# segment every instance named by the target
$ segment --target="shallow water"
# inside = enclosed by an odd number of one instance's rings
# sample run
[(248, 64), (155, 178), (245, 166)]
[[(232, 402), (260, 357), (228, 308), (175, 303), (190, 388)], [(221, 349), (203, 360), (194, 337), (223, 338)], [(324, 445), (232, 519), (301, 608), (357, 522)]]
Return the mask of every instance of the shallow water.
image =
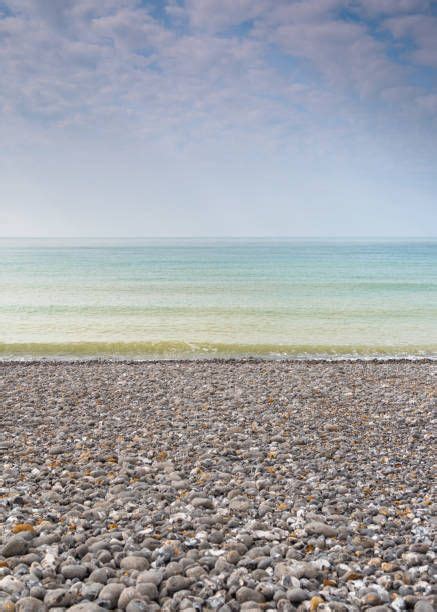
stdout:
[(1, 239), (0, 247), (0, 357), (133, 357), (138, 358), (260, 356), (270, 357), (431, 356), (437, 352), (437, 240), (341, 240), (241, 239), (107, 239)]

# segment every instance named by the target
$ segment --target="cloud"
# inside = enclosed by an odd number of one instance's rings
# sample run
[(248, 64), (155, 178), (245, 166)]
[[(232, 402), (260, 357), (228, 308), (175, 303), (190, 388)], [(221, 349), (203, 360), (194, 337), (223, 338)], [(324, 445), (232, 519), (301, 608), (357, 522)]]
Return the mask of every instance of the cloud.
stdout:
[(222, 31), (255, 19), (267, 11), (271, 6), (271, 1), (267, 0), (258, 0), (256, 3), (251, 0), (187, 0), (185, 7), (186, 14), (190, 23), (194, 28), (208, 31), (217, 32)]
[[(131, 0), (66, 0), (60, 3), (49, 0), (7, 0), (0, 22), (0, 111), (10, 122), (13, 115), (41, 129), (66, 129), (70, 126), (93, 129), (129, 131), (136, 138), (175, 138), (178, 142), (250, 133), (269, 142), (298, 141), (298, 134), (308, 133), (307, 141), (326, 138), (320, 132), (364, 126), (366, 113), (374, 120), (397, 109), (403, 118), (406, 106), (414, 106), (416, 114), (427, 116), (434, 112), (433, 97), (436, 92), (436, 79), (411, 83), (416, 65), (436, 66), (436, 18), (429, 14), (429, 3), (421, 0), (351, 2), (347, 0), (259, 0), (183, 0), (165, 3), (161, 17), (152, 11), (152, 4)], [(409, 62), (396, 62), (397, 41), (408, 38), (414, 43)], [(372, 23), (362, 16), (372, 13)], [(379, 34), (389, 31), (393, 39)]]
[[(173, 233), (192, 231), (192, 224), (203, 217), (205, 232), (226, 224), (226, 215), (240, 211), (243, 234), (249, 218), (261, 234), (271, 221), (271, 232), (282, 232), (281, 220), (310, 204), (320, 211), (328, 202), (340, 202), (331, 227), (343, 222), (342, 212), (359, 201), (363, 211), (376, 210), (385, 196), (392, 199), (394, 211), (399, 201), (424, 193), (423, 184), (434, 185), (437, 148), (437, 79), (434, 71), (436, 19), (429, 2), (416, 0), (199, 0), (0, 0), (0, 136), (1, 180), (9, 205), (19, 204), (21, 212), (11, 224), (18, 234), (27, 222), (30, 232), (62, 232), (114, 232), (112, 214), (122, 230), (167, 233), (170, 215)], [(434, 186), (424, 201), (435, 204)], [(256, 224), (256, 206), (261, 210), (262, 223)], [(88, 209), (94, 221), (88, 228)], [(391, 214), (385, 226), (391, 232)], [(213, 228), (206, 221), (212, 213)]]
[(437, 17), (429, 15), (409, 15), (405, 16), (392, 17), (385, 22), (385, 27), (387, 27), (397, 39), (408, 39), (412, 41), (414, 48), (409, 54), (411, 61), (417, 64), (437, 68)]
[(406, 13), (414, 13), (426, 11), (430, 9), (432, 0), (366, 0), (360, 3), (360, 9), (362, 13), (374, 16), (400, 15)]

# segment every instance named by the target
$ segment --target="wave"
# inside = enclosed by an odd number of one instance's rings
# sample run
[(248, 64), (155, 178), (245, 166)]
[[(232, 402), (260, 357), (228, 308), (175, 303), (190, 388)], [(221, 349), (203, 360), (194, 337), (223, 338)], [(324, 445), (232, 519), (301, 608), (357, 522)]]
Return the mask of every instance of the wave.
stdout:
[(142, 360), (165, 359), (204, 359), (249, 358), (280, 359), (350, 359), (437, 358), (437, 347), (433, 345), (372, 346), (368, 345), (317, 345), (313, 344), (297, 345), (265, 344), (239, 344), (198, 342), (194, 343), (175, 341), (163, 341), (159, 342), (76, 342), (54, 343), (0, 343), (0, 360), (53, 359), (134, 359)]

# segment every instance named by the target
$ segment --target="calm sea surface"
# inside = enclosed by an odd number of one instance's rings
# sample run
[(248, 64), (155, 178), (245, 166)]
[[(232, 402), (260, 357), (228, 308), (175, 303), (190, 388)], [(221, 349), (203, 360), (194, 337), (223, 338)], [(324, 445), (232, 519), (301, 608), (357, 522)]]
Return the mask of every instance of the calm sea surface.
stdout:
[(49, 357), (129, 357), (140, 358), (256, 356), (277, 357), (416, 356), (437, 355), (437, 240), (345, 240), (339, 241), (272, 239), (107, 239), (0, 239), (0, 358)]

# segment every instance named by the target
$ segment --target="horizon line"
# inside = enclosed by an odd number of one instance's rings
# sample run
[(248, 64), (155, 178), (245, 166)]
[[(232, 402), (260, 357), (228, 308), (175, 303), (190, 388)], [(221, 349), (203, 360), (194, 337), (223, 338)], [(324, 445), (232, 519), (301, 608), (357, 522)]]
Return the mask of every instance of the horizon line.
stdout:
[(317, 239), (326, 239), (330, 240), (341, 239), (418, 239), (423, 240), (430, 239), (434, 240), (437, 239), (437, 235), (363, 235), (353, 235), (344, 234), (340, 235), (304, 235), (300, 236), (294, 235), (198, 235), (165, 235), (161, 236), (145, 235), (125, 236), (127, 235), (112, 235), (108, 236), (100, 235), (55, 235), (51, 236), (45, 235), (22, 235), (0, 236), (0, 240), (27, 239), (43, 240), (52, 239), (64, 239), (69, 240), (82, 239), (91, 240), (95, 239), (106, 240), (120, 239), (127, 240), (167, 240), (174, 239), (191, 240), (214, 239), (292, 239), (296, 240)]

